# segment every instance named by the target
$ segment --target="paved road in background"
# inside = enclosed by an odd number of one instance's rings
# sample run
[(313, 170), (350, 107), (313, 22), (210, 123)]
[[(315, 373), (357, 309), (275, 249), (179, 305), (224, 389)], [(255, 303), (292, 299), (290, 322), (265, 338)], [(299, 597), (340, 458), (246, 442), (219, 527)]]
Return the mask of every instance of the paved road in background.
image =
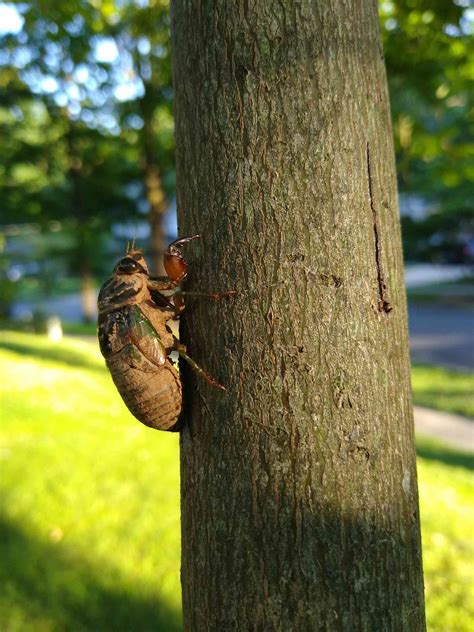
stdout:
[(469, 370), (474, 371), (474, 310), (450, 307), (417, 305), (409, 305), (409, 324), (411, 355), (413, 361)]
[(461, 416), (439, 411), (432, 410), (427, 408), (415, 406), (414, 410), (415, 430), (418, 435), (423, 436), (433, 437), (456, 448), (474, 455), (474, 422)]

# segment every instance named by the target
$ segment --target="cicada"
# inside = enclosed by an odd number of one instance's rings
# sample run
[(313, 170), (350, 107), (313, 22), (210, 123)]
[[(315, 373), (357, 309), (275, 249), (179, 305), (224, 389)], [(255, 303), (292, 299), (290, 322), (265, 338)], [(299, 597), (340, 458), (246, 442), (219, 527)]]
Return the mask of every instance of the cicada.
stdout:
[[(183, 311), (185, 293), (179, 288), (187, 274), (187, 263), (182, 256), (181, 247), (199, 235), (174, 241), (165, 251), (164, 264), (168, 277), (151, 277), (142, 251), (130, 249), (114, 268), (112, 277), (105, 282), (100, 291), (98, 301), (98, 335), (100, 348), (117, 389), (130, 412), (143, 424), (157, 429), (170, 431), (178, 429), (182, 410), (182, 387), (179, 374), (170, 357), (170, 352), (175, 351), (188, 362), (197, 373), (213, 386), (224, 390), (226, 389), (205, 371), (187, 354), (186, 349), (173, 334), (167, 323)], [(193, 293), (217, 299), (236, 292), (224, 292), (211, 294)]]

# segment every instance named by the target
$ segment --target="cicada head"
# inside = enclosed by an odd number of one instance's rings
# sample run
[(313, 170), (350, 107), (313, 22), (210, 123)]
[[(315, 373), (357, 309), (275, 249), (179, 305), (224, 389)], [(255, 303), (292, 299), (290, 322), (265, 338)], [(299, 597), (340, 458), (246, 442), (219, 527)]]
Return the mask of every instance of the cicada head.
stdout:
[(129, 305), (139, 302), (148, 296), (147, 283), (149, 275), (148, 268), (142, 252), (134, 249), (128, 251), (124, 257), (115, 265), (113, 272), (113, 276), (106, 281), (99, 292), (98, 303), (99, 313), (105, 313), (117, 309), (125, 305)]
[(116, 265), (113, 272), (117, 275), (131, 275), (140, 274), (148, 276), (149, 274), (148, 267), (141, 250), (129, 250), (125, 256)]

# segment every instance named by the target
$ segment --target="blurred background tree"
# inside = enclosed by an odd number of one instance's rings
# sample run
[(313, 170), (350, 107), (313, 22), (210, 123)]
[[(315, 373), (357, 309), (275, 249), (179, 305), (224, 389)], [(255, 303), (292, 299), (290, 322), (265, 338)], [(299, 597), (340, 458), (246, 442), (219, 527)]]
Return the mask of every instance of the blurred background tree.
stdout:
[[(53, 229), (64, 237), (45, 253), (25, 248), (13, 249), (11, 257), (60, 259), (69, 272), (80, 278), (85, 321), (93, 318), (95, 301), (94, 276), (107, 274), (118, 246), (111, 238), (115, 227), (122, 238), (121, 251), (125, 245), (125, 235), (133, 239), (137, 231), (144, 232), (136, 224), (123, 232), (123, 222), (149, 219), (150, 247), (156, 267), (163, 248), (163, 218), (173, 194), (174, 178), (172, 101), (167, 2), (88, 2), (74, 0), (65, 4), (40, 0), (30, 3), (17, 2), (0, 5), (5, 15), (17, 16), (18, 26), (7, 29), (3, 37), (1, 64), (5, 72), (0, 89), (0, 130), (6, 140), (0, 160), (0, 182), (5, 193), (1, 224), (17, 227), (12, 234), (25, 233), (21, 227), (35, 225), (45, 235)], [(47, 291), (52, 275), (43, 275), (42, 289)]]
[[(174, 153), (168, 0), (75, 0), (54, 3), (47, 0), (0, 2), (0, 131), (2, 146), (0, 157), (1, 216), (0, 269), (4, 314), (15, 296), (36, 285), (46, 295), (67, 286), (63, 278), (81, 279), (84, 319), (92, 319), (96, 280), (110, 273), (111, 263), (133, 237), (146, 247), (156, 273), (160, 273), (162, 247), (176, 229), (172, 219), (174, 192)], [(474, 260), (473, 233), (474, 181), (472, 114), (469, 85), (473, 73), (474, 55), (470, 42), (474, 13), (467, 0), (380, 0), (380, 15), (389, 78), (397, 157), (406, 257), (411, 260), (466, 262)]]
[(109, 28), (117, 47), (122, 72), (135, 80), (137, 89), (130, 89), (130, 96), (118, 109), (122, 130), (138, 128), (139, 132), (132, 141), (138, 150), (139, 163), (147, 201), (150, 233), (151, 267), (156, 274), (165, 274), (162, 259), (164, 247), (163, 219), (169, 205), (169, 199), (174, 193), (175, 180), (174, 161), (174, 131), (172, 107), (172, 86), (169, 29), (169, 2), (165, 0), (117, 4), (117, 12)]
[(472, 262), (474, 258), (473, 236), (474, 200), (474, 147), (472, 89), (474, 74), (474, 48), (472, 44), (472, 29), (474, 13), (469, 0), (382, 0), (379, 5), (391, 99), (406, 258), (417, 260), (437, 260), (449, 262)]

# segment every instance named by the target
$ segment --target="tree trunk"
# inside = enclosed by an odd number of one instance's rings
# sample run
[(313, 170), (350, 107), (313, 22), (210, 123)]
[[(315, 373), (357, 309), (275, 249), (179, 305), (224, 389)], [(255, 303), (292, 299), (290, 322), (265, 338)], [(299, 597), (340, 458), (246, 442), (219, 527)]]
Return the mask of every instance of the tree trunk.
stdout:
[(188, 288), (205, 290), (238, 289), (240, 295), (223, 303), (189, 301), (181, 333), (191, 355), (229, 388), (227, 394), (214, 389), (183, 367), (186, 421), (181, 438), (182, 567), (184, 621), (187, 632), (276, 631), (418, 632), (425, 629), (416, 471), (403, 270), (390, 116), (375, 0), (332, 3), (311, 1), (206, 3), (175, 1), (172, 9), (179, 216), (181, 235), (203, 234), (203, 239), (187, 251), (191, 263)]
[(95, 321), (97, 317), (97, 293), (95, 287), (94, 279), (89, 265), (88, 265), (86, 261), (85, 265), (81, 266), (79, 270), (80, 278), (81, 306), (82, 305), (83, 322), (87, 323), (91, 323)]
[(76, 222), (75, 241), (75, 256), (80, 283), (82, 314), (83, 323), (92, 323), (96, 318), (96, 306), (97, 300), (89, 255), (89, 249), (87, 243), (88, 232), (87, 227), (87, 215), (82, 194), (83, 180), (83, 164), (76, 146), (77, 142), (73, 124), (65, 111), (64, 115), (68, 121), (67, 146), (69, 169), (69, 175), (71, 190), (71, 214)]
[(163, 254), (165, 248), (163, 230), (163, 218), (167, 208), (167, 202), (162, 183), (160, 171), (155, 154), (156, 150), (154, 141), (155, 135), (153, 127), (153, 115), (156, 102), (149, 93), (149, 89), (145, 83), (146, 93), (139, 103), (143, 122), (142, 139), (142, 154), (145, 190), (149, 208), (148, 219), (150, 227), (150, 240), (151, 260), (150, 273), (157, 275), (164, 275)]

